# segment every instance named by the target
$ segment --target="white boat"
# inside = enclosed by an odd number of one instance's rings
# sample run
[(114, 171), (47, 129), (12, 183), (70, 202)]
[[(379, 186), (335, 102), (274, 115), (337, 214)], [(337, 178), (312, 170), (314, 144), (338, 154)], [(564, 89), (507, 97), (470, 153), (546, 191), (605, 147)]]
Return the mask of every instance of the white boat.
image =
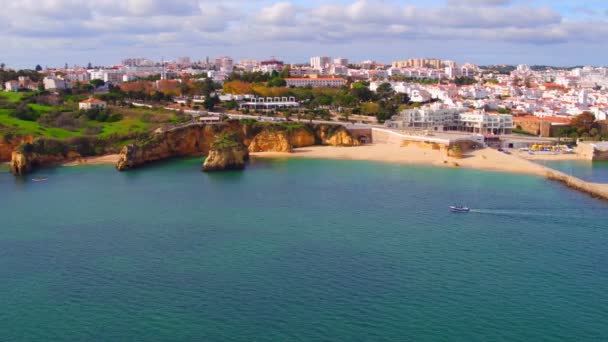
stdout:
[(46, 181), (49, 179), (47, 178), (33, 178), (32, 181), (37, 182), (41, 182)]
[(463, 206), (450, 206), (449, 209), (452, 212), (462, 213), (466, 213), (470, 212), (470, 208)]

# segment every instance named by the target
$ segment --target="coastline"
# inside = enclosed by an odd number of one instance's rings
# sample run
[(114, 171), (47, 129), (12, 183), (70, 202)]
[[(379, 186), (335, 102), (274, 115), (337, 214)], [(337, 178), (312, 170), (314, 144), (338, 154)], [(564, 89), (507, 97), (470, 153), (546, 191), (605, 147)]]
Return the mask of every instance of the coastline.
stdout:
[(534, 161), (586, 161), (591, 162), (590, 160), (579, 155), (575, 153), (567, 154), (550, 154), (536, 153), (532, 155), (528, 153), (524, 152), (514, 152), (513, 154), (523, 159)]
[(117, 163), (119, 159), (120, 155), (118, 154), (112, 154), (108, 155), (98, 156), (93, 157), (89, 157), (81, 158), (61, 164), (63, 166), (69, 166), (92, 165), (112, 165)]
[(444, 167), (478, 169), (490, 171), (524, 174), (540, 176), (546, 176), (547, 168), (539, 164), (511, 155), (507, 155), (488, 148), (470, 152), (460, 159), (445, 156), (445, 151), (427, 149), (411, 146), (403, 147), (391, 144), (376, 144), (353, 147), (338, 147), (316, 146), (295, 149), (293, 153), (266, 152), (250, 153), (253, 158), (298, 158), (323, 159), (363, 160), (403, 164), (437, 166)]

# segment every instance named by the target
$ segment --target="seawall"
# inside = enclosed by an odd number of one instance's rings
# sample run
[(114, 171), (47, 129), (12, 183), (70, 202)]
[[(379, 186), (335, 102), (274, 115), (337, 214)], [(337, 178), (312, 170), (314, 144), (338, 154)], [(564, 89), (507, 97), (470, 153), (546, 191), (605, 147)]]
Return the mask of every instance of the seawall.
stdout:
[(608, 184), (591, 183), (583, 180), (549, 168), (546, 168), (546, 177), (551, 180), (554, 180), (560, 182), (569, 187), (575, 190), (583, 192), (589, 194), (594, 197), (603, 199), (608, 201)]

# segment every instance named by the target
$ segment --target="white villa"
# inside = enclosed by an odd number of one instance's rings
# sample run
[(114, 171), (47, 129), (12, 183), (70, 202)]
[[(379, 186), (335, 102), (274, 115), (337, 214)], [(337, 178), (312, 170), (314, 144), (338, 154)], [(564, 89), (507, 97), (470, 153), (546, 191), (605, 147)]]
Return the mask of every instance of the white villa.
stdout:
[(104, 101), (98, 99), (92, 98), (90, 98), (84, 101), (80, 102), (79, 103), (79, 109), (82, 110), (100, 109), (104, 109), (107, 107), (107, 103)]

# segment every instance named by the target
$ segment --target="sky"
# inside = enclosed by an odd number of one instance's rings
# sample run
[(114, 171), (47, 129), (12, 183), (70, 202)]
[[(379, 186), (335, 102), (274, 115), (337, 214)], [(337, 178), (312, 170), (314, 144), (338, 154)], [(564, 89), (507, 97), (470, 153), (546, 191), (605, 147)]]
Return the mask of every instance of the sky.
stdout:
[(265, 59), (272, 56), (290, 63), (305, 63), (312, 56), (323, 55), (348, 58), (353, 62), (372, 59), (383, 63), (415, 57), (450, 59), (460, 64), (468, 62), (484, 65), (490, 64), (603, 65), (608, 54), (608, 1), (604, 0), (361, 0), (289, 0), (277, 1), (255, 0), (46, 0), (0, 0), (0, 62), (16, 68), (33, 68), (37, 63), (43, 66), (86, 65), (89, 61), (96, 65), (119, 64), (122, 58), (135, 57), (170, 60), (180, 56), (189, 56), (195, 61), (227, 55), (236, 59)]

